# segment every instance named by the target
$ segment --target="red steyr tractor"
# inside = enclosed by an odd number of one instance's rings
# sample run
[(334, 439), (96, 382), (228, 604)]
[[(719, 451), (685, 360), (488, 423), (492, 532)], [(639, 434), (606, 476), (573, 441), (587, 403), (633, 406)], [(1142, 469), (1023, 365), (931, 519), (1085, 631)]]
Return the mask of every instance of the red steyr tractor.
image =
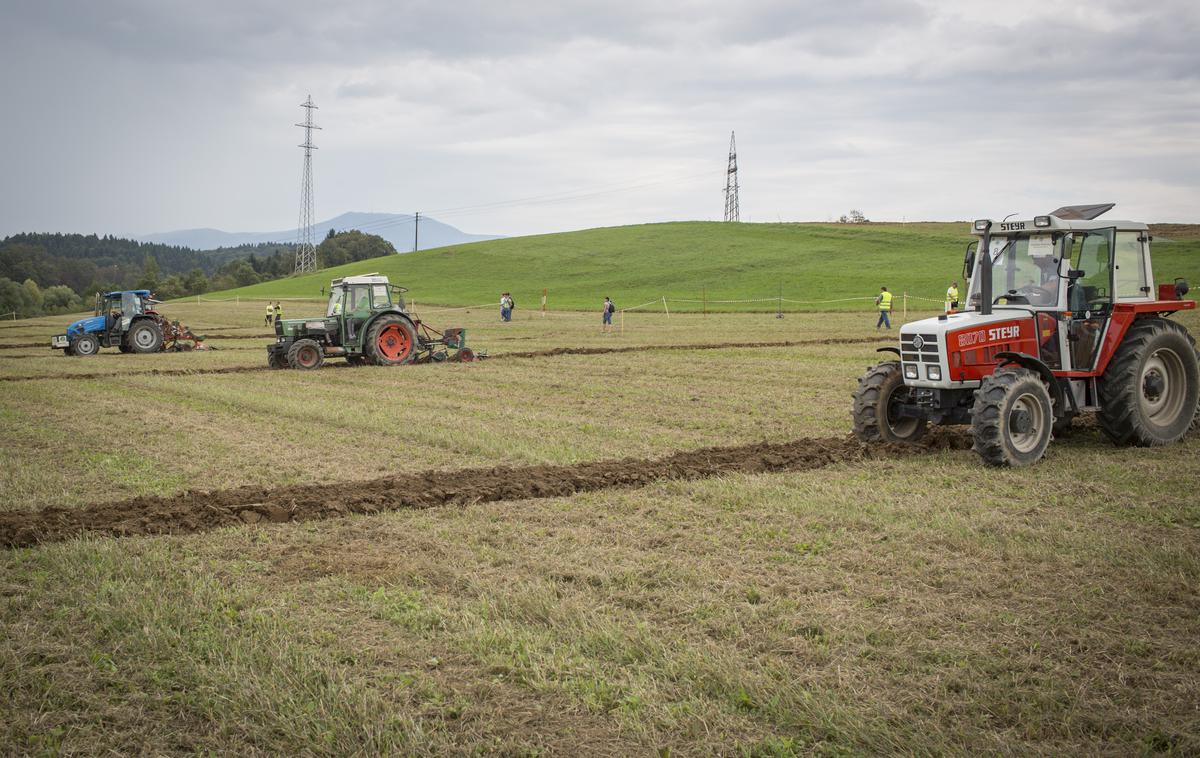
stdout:
[(880, 348), (897, 356), (867, 370), (853, 396), (854, 433), (865, 442), (913, 442), (923, 436), (928, 424), (970, 424), (974, 440), (973, 448), (988, 465), (1024, 466), (1041, 460), (1053, 435), (1063, 433), (1078, 413), (1095, 411), (1101, 429), (1115, 444), (1149, 446), (1177, 443), (1200, 416), (1200, 370), (1194, 339), (1169, 315), (1196, 307), (1182, 278), (1155, 288), (1151, 265), (1151, 234), (1144, 223), (1096, 220), (1113, 205), (1067, 206), (1050, 214), (1020, 221), (975, 220), (972, 232), (981, 239), (967, 247), (963, 275), (970, 279), (966, 309), (902, 325), (899, 348)]

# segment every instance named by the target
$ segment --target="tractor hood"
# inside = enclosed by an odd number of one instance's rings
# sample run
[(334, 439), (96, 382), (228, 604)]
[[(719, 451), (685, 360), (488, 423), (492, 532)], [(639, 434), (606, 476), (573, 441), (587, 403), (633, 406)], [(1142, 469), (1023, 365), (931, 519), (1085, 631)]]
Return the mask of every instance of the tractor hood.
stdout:
[(337, 318), (312, 317), (297, 319), (281, 319), (276, 326), (276, 336), (294, 337), (318, 331), (338, 332), (338, 322)]
[(900, 330), (901, 361), (906, 384), (921, 387), (977, 387), (980, 372), (975, 366), (991, 366), (994, 362), (989, 358), (997, 352), (1007, 351), (1037, 354), (1035, 326), (1032, 311), (1023, 308), (1001, 307), (987, 315), (972, 311), (928, 318), (903, 325)]
[(68, 326), (67, 331), (68, 336), (72, 337), (76, 337), (85, 333), (103, 332), (105, 325), (105, 316), (92, 316), (74, 322)]

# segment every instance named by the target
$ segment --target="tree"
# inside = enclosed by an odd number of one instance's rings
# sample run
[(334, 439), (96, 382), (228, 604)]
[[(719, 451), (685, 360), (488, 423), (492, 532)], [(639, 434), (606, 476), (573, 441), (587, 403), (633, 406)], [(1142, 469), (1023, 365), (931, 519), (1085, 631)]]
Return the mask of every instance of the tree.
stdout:
[(394, 245), (377, 235), (365, 234), (357, 230), (351, 230), (346, 232), (331, 234), (317, 248), (317, 256), (320, 268), (324, 268), (379, 257), (397, 254)]
[(27, 294), (27, 301), (32, 311), (29, 315), (36, 315), (41, 313), (43, 305), (43, 295), (40, 288), (34, 280), (30, 279), (26, 279), (22, 285)]
[(156, 259), (152, 255), (147, 255), (144, 260), (142, 277), (137, 282), (136, 288), (156, 291), (159, 285), (159, 280), (161, 272)]
[(60, 313), (66, 313), (80, 310), (82, 305), (81, 299), (71, 288), (64, 285), (57, 285), (44, 289), (43, 294), (43, 310), (47, 313), (55, 314)]
[(850, 223), (867, 223), (869, 221), (860, 210), (852, 209), (849, 213), (849, 219)]

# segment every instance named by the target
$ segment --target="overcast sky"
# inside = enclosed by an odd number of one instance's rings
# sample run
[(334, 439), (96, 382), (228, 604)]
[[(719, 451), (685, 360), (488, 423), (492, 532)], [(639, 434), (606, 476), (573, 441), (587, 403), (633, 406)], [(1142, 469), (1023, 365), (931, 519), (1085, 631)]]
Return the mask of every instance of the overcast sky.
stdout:
[[(300, 202), (302, 101), (310, 93), (317, 104), (316, 213), (320, 220), (347, 211), (426, 212), (470, 232), (512, 235), (652, 221), (721, 218), (728, 133), (737, 130), (743, 221), (826, 220), (858, 207), (874, 220), (947, 220), (1046, 212), (1062, 204), (1118, 202), (1117, 216), (1152, 221), (1200, 221), (1200, 4), (1193, 0), (972, 2), (748, 0), (467, 1), (119, 0), (88, 2), (0, 0), (0, 236), (26, 230), (131, 234), (201, 226), (240, 231), (294, 228)], [(533, 197), (551, 201), (480, 206)]]

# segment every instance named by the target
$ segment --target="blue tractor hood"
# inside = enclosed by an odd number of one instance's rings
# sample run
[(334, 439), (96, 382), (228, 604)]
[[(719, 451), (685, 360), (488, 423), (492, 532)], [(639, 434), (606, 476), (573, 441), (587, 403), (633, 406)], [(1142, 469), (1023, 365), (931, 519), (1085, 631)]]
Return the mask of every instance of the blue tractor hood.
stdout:
[(69, 325), (67, 332), (68, 336), (76, 337), (84, 333), (99, 333), (104, 331), (106, 317), (102, 315), (81, 319)]

